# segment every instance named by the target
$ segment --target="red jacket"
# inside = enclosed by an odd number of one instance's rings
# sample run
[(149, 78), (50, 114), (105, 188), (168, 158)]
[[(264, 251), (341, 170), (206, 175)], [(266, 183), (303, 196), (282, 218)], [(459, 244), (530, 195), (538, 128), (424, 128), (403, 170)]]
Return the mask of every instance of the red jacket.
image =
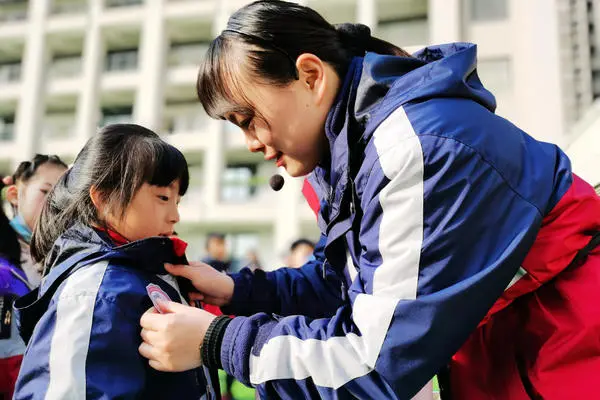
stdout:
[(592, 250), (584, 262), (569, 266), (579, 250), (587, 246), (592, 235), (600, 230), (600, 199), (590, 185), (575, 176), (572, 186), (550, 213), (544, 218), (542, 227), (518, 274), (492, 308), (476, 330), (450, 362), (450, 390), (452, 399), (560, 399), (575, 399), (594, 398), (597, 394), (597, 375), (600, 369), (600, 247)]

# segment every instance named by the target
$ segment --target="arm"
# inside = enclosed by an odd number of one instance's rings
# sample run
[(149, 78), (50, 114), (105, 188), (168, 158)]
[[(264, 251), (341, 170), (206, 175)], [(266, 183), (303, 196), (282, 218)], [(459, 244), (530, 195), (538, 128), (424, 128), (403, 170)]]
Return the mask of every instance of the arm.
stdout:
[(322, 236), (315, 249), (314, 259), (309, 261), (301, 268), (283, 268), (270, 272), (266, 272), (259, 270), (253, 272), (246, 268), (239, 273), (230, 275), (234, 281), (234, 290), (231, 303), (222, 309), (226, 314), (241, 315), (251, 315), (258, 312), (273, 313), (285, 316), (290, 315), (303, 315), (315, 318), (333, 315), (342, 304), (340, 279), (332, 268), (326, 269), (325, 279), (323, 279), (323, 268), (324, 258), (323, 251), (326, 237)]
[[(243, 382), (257, 386), (262, 395), (278, 395), (283, 397), (320, 396), (325, 397), (410, 398), (450, 359), (508, 285), (533, 242), (541, 221), (539, 210), (512, 190), (500, 174), (473, 150), (450, 139), (433, 137), (418, 138), (413, 134), (391, 138), (393, 145), (385, 142), (385, 130), (377, 147), (378, 157), (360, 194), (364, 216), (361, 222), (360, 241), (363, 247), (358, 274), (350, 289), (351, 306), (341, 307), (333, 318), (317, 319), (295, 316), (276, 320), (266, 314), (234, 318), (227, 328), (221, 349), (221, 359), (225, 370)], [(422, 147), (426, 145), (436, 149), (426, 167)], [(394, 121), (394, 114), (387, 122), (401, 124), (407, 121)]]

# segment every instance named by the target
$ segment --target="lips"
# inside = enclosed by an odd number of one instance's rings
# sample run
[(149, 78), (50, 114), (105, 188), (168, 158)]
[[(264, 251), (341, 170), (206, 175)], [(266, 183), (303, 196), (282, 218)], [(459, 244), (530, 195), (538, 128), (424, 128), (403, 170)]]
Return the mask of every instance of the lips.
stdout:
[(279, 152), (277, 155), (276, 162), (276, 166), (279, 167), (280, 167), (284, 166), (285, 163), (283, 159), (283, 153)]

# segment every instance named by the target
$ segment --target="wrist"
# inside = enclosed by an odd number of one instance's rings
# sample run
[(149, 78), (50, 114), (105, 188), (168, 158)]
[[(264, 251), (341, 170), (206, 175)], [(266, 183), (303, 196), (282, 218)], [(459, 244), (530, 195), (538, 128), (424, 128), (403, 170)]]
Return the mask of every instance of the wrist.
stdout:
[(225, 331), (232, 319), (227, 316), (220, 316), (215, 318), (214, 318), (205, 333), (204, 339), (200, 348), (201, 360), (203, 365), (210, 369), (215, 368), (222, 369), (222, 364), (220, 355), (221, 351), (221, 348)]
[(232, 301), (234, 293), (235, 284), (233, 279), (230, 275), (226, 275), (227, 279), (227, 287), (226, 294), (224, 298), (224, 304), (222, 305), (229, 305)]

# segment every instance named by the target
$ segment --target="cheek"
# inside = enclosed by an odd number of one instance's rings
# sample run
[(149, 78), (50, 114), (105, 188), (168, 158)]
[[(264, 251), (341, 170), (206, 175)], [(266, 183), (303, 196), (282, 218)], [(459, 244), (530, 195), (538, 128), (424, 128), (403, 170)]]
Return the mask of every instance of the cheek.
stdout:
[(127, 213), (123, 222), (122, 235), (123, 234), (130, 239), (138, 240), (147, 237), (156, 235), (160, 233), (161, 229), (159, 221), (161, 215), (159, 209), (151, 204), (138, 204), (135, 208), (131, 208)]
[(46, 197), (42, 192), (35, 188), (27, 188), (19, 200), (19, 210), (22, 214), (33, 217), (37, 216), (40, 213)]

